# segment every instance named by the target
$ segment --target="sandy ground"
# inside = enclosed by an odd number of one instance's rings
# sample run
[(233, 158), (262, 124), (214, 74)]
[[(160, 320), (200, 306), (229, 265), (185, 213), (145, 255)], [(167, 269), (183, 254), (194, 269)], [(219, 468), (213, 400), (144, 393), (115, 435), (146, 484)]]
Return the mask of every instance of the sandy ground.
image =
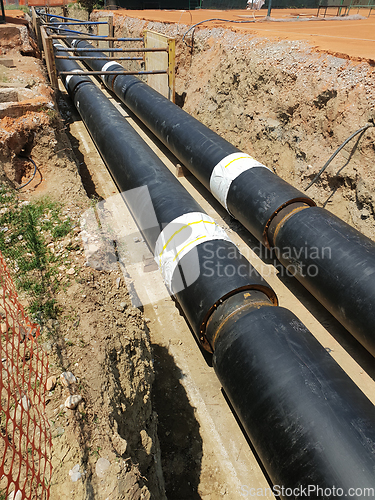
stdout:
[[(344, 17), (332, 19), (331, 15), (324, 18), (322, 12), (317, 19), (317, 9), (272, 9), (271, 14), (272, 21), (265, 20), (266, 10), (255, 12), (255, 22), (240, 24), (213, 21), (201, 24), (200, 27), (227, 27), (234, 31), (265, 36), (272, 39), (307, 40), (315, 49), (324, 51), (330, 54), (351, 58), (353, 60), (364, 60), (374, 61), (375, 45), (375, 17), (374, 12), (369, 18), (367, 9), (351, 10), (351, 17), (358, 13), (363, 19), (348, 19)], [(210, 10), (177, 11), (161, 10), (135, 10), (129, 11), (120, 10), (113, 11), (115, 16), (121, 16), (125, 15), (148, 21), (184, 24), (189, 26), (210, 19), (217, 18), (238, 21), (254, 20), (252, 12), (247, 10), (230, 10), (226, 11)], [(8, 22), (21, 22), (25, 24), (23, 11), (7, 10), (6, 14)], [(330, 14), (335, 13), (335, 9), (327, 12)]]
[[(255, 13), (255, 23), (238, 24), (213, 21), (201, 24), (197, 29), (202, 28), (225, 27), (237, 32), (260, 35), (275, 40), (281, 39), (294, 40), (307, 40), (315, 49), (343, 57), (348, 57), (354, 60), (364, 60), (374, 61), (375, 45), (375, 14), (368, 18), (347, 20), (343, 17), (334, 20), (329, 17), (323, 18), (321, 13), (320, 19), (316, 19), (317, 9), (274, 9), (271, 13), (271, 18), (277, 21), (265, 21), (266, 10), (262, 10)], [(163, 10), (123, 11), (115, 11), (115, 15), (125, 15), (143, 20), (192, 25), (208, 19), (217, 18), (235, 21), (253, 21), (253, 16), (249, 10), (237, 10), (219, 11), (213, 10), (171, 11)], [(363, 9), (358, 13), (363, 16), (367, 16), (367, 11)], [(352, 10), (351, 15), (356, 14), (357, 10)]]

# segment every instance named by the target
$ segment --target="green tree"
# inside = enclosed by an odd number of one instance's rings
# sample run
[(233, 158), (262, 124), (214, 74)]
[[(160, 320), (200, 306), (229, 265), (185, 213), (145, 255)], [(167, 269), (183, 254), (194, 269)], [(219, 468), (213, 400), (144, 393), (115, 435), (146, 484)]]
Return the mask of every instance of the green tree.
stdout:
[(101, 8), (103, 5), (103, 0), (78, 0), (79, 5), (87, 11), (88, 15), (88, 19), (89, 19), (91, 14), (94, 9)]

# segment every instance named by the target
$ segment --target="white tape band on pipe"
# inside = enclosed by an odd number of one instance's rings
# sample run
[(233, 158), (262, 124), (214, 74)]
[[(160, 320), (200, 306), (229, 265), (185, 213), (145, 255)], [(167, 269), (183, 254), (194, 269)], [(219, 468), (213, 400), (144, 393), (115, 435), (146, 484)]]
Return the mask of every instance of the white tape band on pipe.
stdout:
[[(111, 66), (115, 66), (114, 70), (121, 69), (119, 70), (124, 70), (124, 68), (121, 64), (114, 62), (107, 62), (102, 66), (102, 70), (100, 71), (107, 71), (107, 69)], [(105, 81), (105, 79), (110, 75), (100, 75), (104, 83)]]
[(197, 246), (207, 241), (220, 239), (221, 240), (231, 241), (224, 230), (210, 217), (204, 213), (196, 212), (192, 212), (181, 216), (175, 219), (166, 226), (160, 234), (156, 242), (154, 255), (166, 285), (170, 291), (173, 274), (181, 258)]
[[(68, 75), (66, 78), (65, 82), (65, 86), (68, 91), (68, 86), (71, 79), (74, 75)], [(84, 73), (84, 70), (80, 69), (76, 69), (72, 70), (72, 73)]]
[(270, 170), (270, 169), (259, 162), (249, 155), (244, 153), (233, 153), (222, 159), (213, 169), (210, 179), (210, 189), (212, 193), (228, 211), (227, 202), (227, 197), (232, 181), (245, 171), (246, 171), (255, 167), (261, 167)]

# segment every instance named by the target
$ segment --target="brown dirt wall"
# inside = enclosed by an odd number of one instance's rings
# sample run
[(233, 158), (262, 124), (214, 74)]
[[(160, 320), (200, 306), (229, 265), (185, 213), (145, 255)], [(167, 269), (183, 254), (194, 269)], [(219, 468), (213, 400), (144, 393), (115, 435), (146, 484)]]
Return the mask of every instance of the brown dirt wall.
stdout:
[[(177, 100), (185, 110), (232, 143), (274, 170), (280, 176), (303, 191), (315, 175), (344, 140), (375, 117), (375, 70), (371, 62), (352, 61), (349, 57), (341, 58), (316, 50), (307, 41), (269, 38), (255, 34), (236, 33), (230, 29), (201, 27), (195, 31), (193, 49), (189, 48), (181, 39), (190, 26), (184, 24), (155, 22), (134, 18), (130, 12), (119, 11), (114, 14), (115, 36), (140, 36), (145, 28), (161, 32), (176, 38), (176, 84)], [(371, 238), (375, 239), (375, 197), (374, 192), (375, 128), (370, 128), (362, 135), (351, 140), (331, 163), (320, 179), (308, 192), (318, 205), (323, 206)], [(191, 44), (190, 33), (185, 40)]]

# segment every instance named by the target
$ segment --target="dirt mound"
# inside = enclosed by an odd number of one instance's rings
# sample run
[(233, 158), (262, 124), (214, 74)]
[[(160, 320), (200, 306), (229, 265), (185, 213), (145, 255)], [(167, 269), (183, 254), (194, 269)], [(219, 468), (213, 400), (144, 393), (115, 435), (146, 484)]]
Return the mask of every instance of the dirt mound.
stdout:
[[(224, 28), (202, 28), (195, 33), (192, 50), (182, 40), (188, 26), (181, 24), (166, 24), (126, 17), (120, 12), (114, 16), (116, 36), (140, 36), (145, 28), (164, 33), (176, 39), (176, 101), (188, 112), (233, 144), (253, 156), (297, 188), (303, 190), (344, 140), (368, 122), (374, 123), (375, 88), (374, 84), (375, 68), (367, 63), (359, 63), (316, 51), (306, 41), (269, 39), (252, 34), (239, 34)], [(313, 199), (369, 237), (375, 239), (375, 201), (374, 194), (375, 174), (372, 167), (375, 161), (375, 127), (371, 127), (348, 143), (308, 192)]]
[(35, 41), (28, 29), (28, 26), (25, 26), (25, 19), (22, 23), (18, 20), (11, 18), (7, 18), (7, 24), (3, 25), (0, 25), (0, 55), (11, 49), (18, 49), (22, 55), (27, 55), (36, 57), (39, 52)]
[[(48, 339), (45, 344), (54, 360), (50, 372), (58, 378), (62, 370), (70, 370), (78, 380), (75, 387), (65, 388), (60, 382), (50, 395), (47, 410), (52, 424), (53, 450), (52, 462), (53, 466), (51, 496), (69, 499), (94, 498), (150, 498), (151, 491), (158, 498), (162, 498), (163, 487), (160, 470), (156, 471), (155, 462), (160, 462), (156, 432), (157, 419), (152, 410), (151, 399), (151, 389), (154, 373), (149, 339), (142, 314), (131, 306), (127, 289), (119, 272), (102, 272), (84, 267), (84, 259), (81, 255), (77, 260), (77, 276), (65, 292), (60, 292), (58, 300), (63, 320), (51, 321), (43, 333)], [(64, 402), (70, 394), (79, 394), (84, 399), (76, 411), (64, 408)], [(72, 474), (68, 473), (78, 465), (81, 476), (78, 481), (72, 483)], [(100, 469), (100, 465), (103, 460), (107, 468)]]

